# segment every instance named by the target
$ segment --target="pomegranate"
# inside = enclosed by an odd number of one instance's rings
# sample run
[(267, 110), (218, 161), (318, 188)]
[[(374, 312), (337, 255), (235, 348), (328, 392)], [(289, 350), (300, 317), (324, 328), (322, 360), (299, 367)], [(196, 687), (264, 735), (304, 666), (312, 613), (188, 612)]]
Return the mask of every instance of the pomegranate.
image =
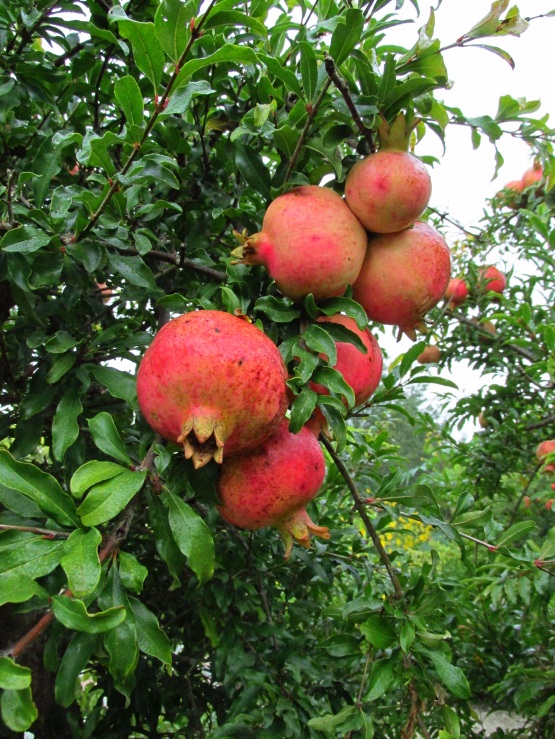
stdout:
[(466, 299), (468, 295), (468, 289), (464, 280), (460, 278), (454, 278), (450, 280), (445, 293), (444, 298), (449, 301), (449, 307), (453, 309), (463, 303)]
[(522, 178), (522, 188), (524, 189), (536, 184), (542, 180), (543, 174), (543, 168), (539, 162), (535, 162), (533, 166), (525, 171)]
[(370, 320), (386, 324), (398, 325), (412, 340), (416, 338), (415, 328), (420, 328), (425, 314), (440, 301), (445, 293), (450, 277), (450, 250), (438, 232), (426, 223), (417, 222), (413, 227), (397, 233), (377, 236), (371, 239), (360, 274), (353, 286), (353, 296), (364, 308)]
[(288, 427), (288, 420), (283, 420), (273, 435), (249, 453), (225, 459), (220, 472), (218, 487), (221, 503), (217, 508), (226, 521), (240, 528), (252, 530), (273, 526), (278, 529), (285, 543), (285, 558), (289, 557), (295, 540), (305, 548), (310, 548), (311, 534), (329, 539), (329, 528), (318, 526), (312, 522), (305, 507), (316, 495), (325, 478), (325, 459), (319, 443), (311, 430), (303, 426), (298, 434), (292, 434)]
[(423, 351), (417, 358), (417, 361), (421, 364), (435, 363), (439, 362), (441, 355), (439, 348), (435, 345), (428, 345)]
[(213, 459), (221, 464), (224, 455), (248, 451), (271, 435), (284, 417), (287, 406), (286, 384), (287, 372), (278, 349), (262, 331), (245, 320), (221, 311), (207, 310), (190, 312), (172, 320), (161, 328), (141, 361), (137, 378), (137, 392), (141, 411), (152, 428), (166, 439), (183, 445), (186, 458), (191, 458), (196, 469)]
[(500, 294), (502, 293), (506, 286), (506, 277), (500, 270), (493, 266), (489, 266), (480, 270), (478, 278), (478, 283), (481, 288), (490, 292), (494, 292)]
[(311, 293), (319, 300), (342, 295), (348, 285), (353, 283), (358, 275), (367, 247), (367, 235), (363, 227), (346, 205), (341, 196), (328, 188), (316, 186), (300, 186), (278, 197), (270, 204), (264, 216), (261, 232), (245, 238), (243, 245), (233, 252), (233, 256), (239, 256), (242, 263), (264, 265), (282, 294), (296, 301)]
[[(331, 316), (322, 316), (317, 319), (318, 322), (328, 322), (342, 325), (356, 334), (362, 341), (367, 350), (365, 355), (353, 345), (346, 342), (336, 342), (337, 356), (337, 361), (333, 368), (340, 372), (347, 383), (353, 389), (355, 396), (355, 406), (361, 405), (371, 396), (378, 386), (380, 381), (383, 367), (383, 357), (378, 343), (368, 328), (360, 330), (353, 318), (339, 314)], [(326, 388), (318, 384), (310, 382), (311, 389), (322, 394), (329, 394)]]
[[(555, 452), (555, 440), (545, 440), (539, 444), (536, 450), (536, 456), (540, 462), (549, 454)], [(555, 464), (551, 463), (543, 466), (542, 471), (544, 473), (551, 473), (555, 472)]]
[(481, 411), (478, 416), (478, 421), (479, 425), (483, 428), (487, 428), (489, 426), (489, 422), (486, 416), (483, 411)]
[(368, 231), (376, 233), (389, 233), (399, 231), (414, 223), (423, 213), (428, 203), (431, 193), (431, 180), (425, 165), (416, 157), (405, 151), (379, 150), (354, 165), (347, 177), (345, 187), (345, 199), (349, 207)]

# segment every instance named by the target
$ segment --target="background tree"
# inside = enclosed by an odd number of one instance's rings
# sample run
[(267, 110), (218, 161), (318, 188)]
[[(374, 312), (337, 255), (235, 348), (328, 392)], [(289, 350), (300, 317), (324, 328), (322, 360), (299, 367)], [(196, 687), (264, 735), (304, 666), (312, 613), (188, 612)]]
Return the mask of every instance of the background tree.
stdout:
[[(535, 451), (538, 441), (555, 436), (552, 402), (555, 339), (553, 264), (553, 132), (535, 103), (502, 96), (496, 117), (471, 118), (441, 102), (449, 79), (442, 52), (477, 44), (511, 62), (491, 38), (524, 32), (528, 22), (503, 0), (447, 48), (434, 38), (434, 10), (408, 50), (389, 44), (388, 30), (419, 10), (417, 1), (344, 3), (214, 2), (57, 2), (18, 0), (0, 6), (0, 229), (0, 404), (0, 595), (3, 630), (0, 678), (3, 737), (30, 729), (35, 736), (390, 737), (479, 735), (469, 699), (519, 709), (534, 736), (551, 736), (555, 725), (552, 622), (554, 532)], [(413, 128), (412, 145), (452, 124), (468, 126), (477, 147), (483, 134), (498, 147), (505, 127), (532, 146), (546, 173), (543, 182), (493, 201), (478, 228), (461, 234), (453, 269), (468, 281), (471, 297), (455, 311), (441, 305), (429, 315), (430, 334), (442, 350), (441, 367), (463, 357), (484, 373), (504, 377), (458, 403), (444, 423), (405, 393), (424, 382), (449, 388), (453, 382), (414, 362), (430, 338), (421, 338), (397, 361), (391, 361), (378, 391), (355, 414), (343, 407), (341, 378), (329, 383), (331, 396), (318, 396), (307, 386), (311, 376), (321, 379), (334, 330), (309, 331), (320, 312), (362, 314), (350, 296), (318, 306), (310, 297), (298, 305), (282, 297), (263, 269), (233, 263), (234, 231), (258, 232), (268, 202), (293, 185), (326, 183), (340, 194), (353, 163), (376, 147), (378, 126), (402, 113)], [(134, 370), (154, 334), (170, 317), (201, 307), (248, 314), (280, 348), (291, 371), (292, 425), (300, 428), (318, 404), (328, 419), (332, 439), (322, 434), (329, 472), (313, 509), (333, 536), (285, 559), (276, 531), (242, 532), (224, 523), (216, 511), (216, 464), (195, 471), (177, 447), (156, 437), (138, 411)], [(496, 300), (478, 285), (478, 270), (493, 253), (511, 266), (508, 289)], [(414, 457), (394, 432), (398, 412), (410, 417), (424, 453)], [(466, 443), (456, 435), (456, 427), (484, 411), (488, 426)], [(472, 321), (494, 320), (495, 335)], [(441, 228), (444, 217), (430, 209), (429, 218)], [(387, 330), (373, 325), (378, 341)]]

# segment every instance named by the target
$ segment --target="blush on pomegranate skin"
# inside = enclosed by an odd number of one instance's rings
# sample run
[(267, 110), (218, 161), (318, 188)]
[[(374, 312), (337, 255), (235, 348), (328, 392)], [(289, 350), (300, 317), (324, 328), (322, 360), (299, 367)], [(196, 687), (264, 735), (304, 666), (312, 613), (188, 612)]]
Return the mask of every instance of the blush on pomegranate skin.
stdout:
[(543, 169), (540, 163), (535, 163), (531, 168), (527, 169), (523, 175), (521, 182), (522, 184), (522, 189), (524, 189), (535, 185), (541, 181), (543, 177)]
[(454, 278), (450, 280), (446, 291), (444, 297), (449, 303), (449, 307), (454, 308), (462, 304), (468, 296), (468, 289), (464, 280), (460, 278)]
[(507, 284), (506, 276), (498, 269), (494, 266), (489, 266), (479, 271), (478, 282), (481, 289), (491, 292), (502, 294)]
[(417, 222), (414, 226), (397, 233), (380, 235), (370, 240), (368, 250), (358, 278), (353, 287), (353, 298), (361, 304), (370, 320), (385, 324), (396, 325), (412, 339), (416, 339), (416, 329), (419, 328), (426, 313), (438, 303), (444, 295), (450, 278), (451, 265), (449, 248), (440, 234), (426, 223)]
[[(336, 342), (337, 361), (333, 368), (340, 372), (347, 383), (352, 388), (355, 395), (355, 406), (359, 406), (367, 401), (377, 388), (381, 379), (383, 364), (383, 357), (378, 343), (368, 328), (359, 329), (354, 319), (345, 315), (337, 314), (333, 316), (320, 316), (317, 321), (323, 323), (333, 323), (342, 325), (354, 333), (360, 338), (367, 350), (366, 355), (353, 345), (346, 342)], [(310, 387), (317, 392), (323, 394), (329, 394), (325, 387), (311, 382)]]
[(279, 350), (263, 332), (248, 321), (221, 311), (204, 310), (190, 312), (170, 321), (160, 329), (141, 361), (137, 377), (137, 391), (140, 408), (148, 424), (164, 438), (183, 445), (185, 457), (192, 460), (197, 469), (213, 459), (220, 463), (224, 456), (250, 450), (272, 434), (284, 417), (288, 404), (286, 390), (287, 372)]
[(220, 501), (219, 512), (226, 521), (239, 528), (250, 530), (256, 530), (272, 526), (277, 527), (285, 543), (285, 557), (289, 558), (294, 540), (306, 548), (310, 547), (311, 534), (327, 539), (329, 535), (328, 527), (319, 527), (311, 521), (305, 507), (317, 494), (324, 480), (326, 468), (324, 455), (315, 435), (305, 426), (296, 434), (290, 433), (288, 420), (283, 420), (275, 433), (251, 452), (225, 459), (220, 470), (218, 489)]
[(368, 238), (365, 230), (338, 194), (329, 188), (309, 185), (298, 187), (276, 198), (270, 205), (265, 213), (261, 231), (245, 239), (245, 243), (233, 252), (244, 264), (261, 264), (265, 266), (281, 293), (296, 302), (311, 293), (317, 301), (342, 295), (346, 289), (357, 278), (367, 248)]
[(441, 357), (441, 353), (439, 349), (436, 345), (430, 345), (425, 348), (421, 354), (417, 357), (417, 361), (421, 364), (427, 364), (440, 362), (439, 361)]
[(348, 206), (368, 231), (375, 233), (389, 233), (401, 231), (417, 221), (427, 207), (431, 194), (431, 179), (426, 167), (419, 159), (408, 152), (391, 149), (384, 149), (370, 155), (356, 163), (348, 174), (345, 185), (345, 200)]

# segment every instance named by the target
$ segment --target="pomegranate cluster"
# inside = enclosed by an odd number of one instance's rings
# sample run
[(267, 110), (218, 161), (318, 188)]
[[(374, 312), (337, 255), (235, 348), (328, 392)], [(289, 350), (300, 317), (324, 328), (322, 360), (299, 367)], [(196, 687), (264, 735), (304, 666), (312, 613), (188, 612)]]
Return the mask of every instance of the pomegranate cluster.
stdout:
[(217, 310), (191, 311), (170, 321), (160, 329), (141, 361), (137, 378), (137, 391), (140, 408), (149, 425), (164, 438), (183, 446), (185, 456), (198, 469), (212, 460), (220, 464), (219, 488), (221, 516), (241, 528), (256, 529), (272, 526), (278, 527), (286, 546), (287, 557), (295, 540), (306, 547), (310, 546), (310, 533), (329, 538), (328, 528), (314, 525), (304, 507), (317, 494), (325, 475), (325, 458), (316, 437), (305, 427), (297, 434), (290, 433), (285, 415), (288, 403), (286, 388), (287, 371), (278, 348), (262, 331), (245, 319)]

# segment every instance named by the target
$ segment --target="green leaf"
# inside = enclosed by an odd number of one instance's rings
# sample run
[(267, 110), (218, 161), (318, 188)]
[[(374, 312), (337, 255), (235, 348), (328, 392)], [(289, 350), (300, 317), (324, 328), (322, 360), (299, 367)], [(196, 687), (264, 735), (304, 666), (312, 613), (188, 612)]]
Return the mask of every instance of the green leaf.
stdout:
[(478, 47), (486, 50), (497, 55), (509, 64), (512, 69), (515, 69), (515, 64), (514, 60), (510, 54), (504, 50), (498, 47), (489, 45), (481, 44), (472, 44), (471, 47)]
[(400, 637), (400, 641), (401, 649), (406, 653), (409, 651), (415, 637), (415, 628), (411, 622), (405, 621), (401, 628)]
[(131, 674), (135, 669), (139, 655), (135, 625), (129, 618), (115, 628), (105, 634), (103, 638), (104, 646), (110, 658), (109, 663), (109, 670), (111, 674), (117, 682), (121, 682)]
[(83, 601), (62, 595), (52, 597), (52, 608), (56, 619), (67, 628), (92, 634), (102, 633), (115, 627), (126, 619), (126, 611), (123, 605), (92, 613), (88, 612)]
[(245, 26), (254, 34), (266, 38), (268, 34), (268, 30), (266, 26), (255, 18), (237, 10), (224, 10), (218, 11), (217, 4), (214, 10), (209, 16), (203, 27), (206, 30), (220, 26)]
[(253, 149), (245, 145), (237, 143), (236, 145), (235, 162), (238, 169), (249, 185), (262, 194), (265, 198), (270, 198), (270, 188), (271, 180), (269, 170), (258, 153)]
[(38, 716), (38, 711), (32, 699), (31, 688), (27, 688), (23, 690), (6, 690), (2, 693), (0, 706), (2, 719), (8, 728), (16, 732), (24, 732), (34, 723)]
[(298, 79), (292, 71), (281, 64), (280, 60), (269, 55), (259, 54), (258, 57), (261, 62), (266, 66), (269, 73), (285, 84), (286, 89), (296, 94), (301, 100), (303, 96), (303, 91)]
[(125, 400), (133, 409), (138, 410), (138, 405), (136, 391), (136, 381), (135, 377), (127, 372), (110, 367), (96, 366), (89, 366), (91, 372), (97, 381), (106, 388), (113, 397)]
[(452, 388), (458, 390), (458, 385), (454, 382), (445, 378), (434, 376), (429, 376), (419, 375), (414, 377), (413, 377), (406, 383), (407, 385), (420, 384), (434, 384), (438, 385)]
[(116, 18), (121, 35), (130, 41), (133, 51), (135, 63), (140, 70), (151, 82), (154, 88), (154, 92), (157, 93), (163, 73), (165, 60), (164, 51), (156, 33), (154, 24), (150, 22), (140, 22), (122, 18)]
[(335, 365), (337, 361), (336, 347), (335, 342), (327, 330), (318, 324), (310, 324), (302, 334), (302, 338), (309, 348), (316, 352), (326, 356), (330, 365)]
[(457, 715), (453, 709), (446, 705), (442, 706), (442, 713), (445, 724), (446, 729), (449, 733), (455, 739), (460, 739), (460, 721)]
[(74, 365), (77, 358), (77, 353), (65, 353), (55, 361), (45, 378), (47, 383), (54, 384), (58, 382), (72, 367)]
[(96, 484), (112, 478), (126, 471), (126, 468), (120, 466), (112, 462), (92, 460), (79, 467), (73, 475), (70, 481), (70, 489), (73, 496), (79, 498), (90, 488)]
[(290, 433), (298, 433), (311, 416), (316, 406), (318, 398), (318, 394), (313, 390), (305, 386), (294, 400), (291, 409), (291, 417), (289, 427)]
[(259, 60), (257, 54), (249, 47), (230, 44), (224, 44), (219, 50), (205, 57), (190, 60), (184, 64), (176, 80), (174, 90), (187, 82), (194, 73), (205, 67), (223, 63), (231, 63), (237, 66), (242, 64), (249, 65), (259, 65)]
[(318, 69), (316, 55), (314, 51), (313, 45), (305, 41), (299, 43), (301, 77), (306, 99), (311, 102), (316, 94), (318, 79)]
[(340, 372), (330, 367), (318, 367), (313, 374), (312, 379), (315, 382), (324, 386), (331, 392), (337, 393), (345, 398), (350, 408), (353, 407), (355, 402), (355, 397), (354, 392), (350, 385), (346, 382)]
[(56, 674), (55, 693), (56, 702), (66, 708), (70, 706), (76, 698), (76, 687), (78, 678), (86, 667), (97, 643), (97, 637), (95, 633), (86, 633), (82, 631), (74, 634), (65, 651)]
[(89, 428), (94, 442), (97, 447), (106, 454), (122, 462), (130, 465), (131, 461), (125, 444), (121, 438), (111, 415), (106, 412), (101, 412), (88, 421)]
[(269, 294), (258, 299), (255, 304), (254, 309), (263, 313), (271, 320), (277, 323), (288, 323), (300, 317), (300, 311), (294, 307), (286, 304), (283, 300)]
[(146, 478), (146, 471), (125, 471), (119, 475), (96, 485), (91, 489), (83, 502), (77, 510), (83, 526), (96, 526), (112, 519), (121, 512), (142, 487)]
[(75, 339), (66, 331), (58, 331), (43, 344), (47, 352), (55, 354), (62, 354), (78, 345), (79, 341)]
[(148, 569), (137, 561), (136, 557), (126, 552), (120, 551), (118, 556), (119, 572), (121, 581), (126, 590), (137, 593), (142, 591), (144, 581), (148, 575)]
[(443, 652), (427, 650), (422, 650), (430, 657), (439, 676), (441, 681), (453, 696), (462, 699), (469, 699), (472, 694), (469, 685), (465, 676), (461, 669), (451, 664), (448, 658)]
[(199, 583), (203, 584), (213, 576), (215, 561), (214, 545), (211, 533), (208, 527), (201, 517), (187, 504), (175, 495), (170, 492), (165, 495), (169, 510), (169, 524), (178, 547), (187, 558), (189, 567), (193, 570), (199, 579)]
[(427, 341), (423, 340), (412, 345), (406, 353), (402, 357), (399, 370), (400, 377), (404, 377), (427, 345)]
[(58, 405), (52, 424), (52, 452), (56, 460), (62, 461), (67, 450), (76, 440), (79, 435), (79, 426), (77, 420), (83, 409), (78, 390), (74, 389), (66, 393)]
[(382, 659), (374, 662), (368, 679), (368, 684), (369, 690), (364, 699), (369, 702), (377, 699), (384, 695), (394, 684), (396, 677), (395, 675), (396, 665), (391, 659)]
[(127, 124), (136, 126), (142, 128), (144, 124), (143, 99), (138, 83), (132, 76), (127, 75), (115, 81), (114, 90), (114, 95), (124, 114)]
[(31, 464), (16, 461), (6, 449), (0, 449), (0, 478), (5, 487), (18, 491), (35, 502), (41, 510), (62, 526), (79, 526), (79, 520), (72, 499), (63, 491), (55, 478), (48, 474), (43, 472)]
[(0, 659), (0, 689), (19, 690), (30, 687), (31, 683), (31, 672), (30, 668), (17, 664), (9, 657), (2, 656)]
[(368, 318), (363, 308), (355, 301), (349, 298), (333, 298), (326, 301), (319, 306), (319, 310), (327, 316), (331, 316), (340, 313), (344, 313), (354, 319), (359, 329), (364, 330), (368, 325)]
[(0, 250), (12, 253), (30, 253), (35, 252), (49, 244), (51, 240), (52, 236), (37, 228), (24, 225), (8, 230), (0, 241)]
[(168, 56), (175, 62), (180, 58), (190, 38), (189, 23), (195, 15), (198, 3), (194, 0), (190, 2), (183, 2), (183, 0), (161, 0), (155, 16), (154, 22), (156, 34)]
[(361, 10), (349, 8), (346, 12), (345, 17), (336, 27), (332, 35), (330, 46), (330, 54), (333, 58), (337, 66), (341, 65), (348, 57), (353, 48), (359, 43), (362, 33), (365, 19)]
[(157, 287), (151, 270), (140, 256), (121, 256), (115, 253), (110, 253), (108, 257), (112, 268), (122, 276), (125, 280), (134, 285), (156, 291)]
[[(336, 714), (327, 714), (323, 716), (310, 719), (307, 723), (308, 727), (316, 731), (320, 731), (330, 735), (336, 736), (338, 729), (341, 729), (341, 734), (352, 729), (358, 729), (361, 725), (359, 709), (355, 706), (346, 706)], [(358, 719), (353, 727), (345, 725), (353, 719)]]
[(168, 571), (172, 576), (174, 580), (174, 587), (180, 584), (179, 578), (186, 565), (186, 558), (181, 552), (176, 543), (171, 530), (168, 519), (168, 509), (163, 505), (158, 496), (154, 495), (147, 487), (146, 493), (148, 506), (149, 520), (153, 530), (155, 539), (155, 545), (158, 553), (168, 567)]
[(368, 353), (368, 349), (358, 335), (342, 324), (329, 322), (324, 322), (327, 332), (331, 335), (335, 342), (350, 344), (356, 347), (361, 353), (365, 355)]
[(395, 630), (389, 618), (375, 615), (369, 618), (359, 626), (361, 632), (369, 643), (377, 649), (385, 649), (398, 639)]
[(63, 555), (59, 561), (67, 576), (69, 588), (75, 596), (82, 597), (91, 594), (96, 588), (101, 576), (101, 566), (98, 553), (98, 549), (103, 537), (97, 529), (93, 528), (87, 531), (80, 529), (75, 530), (65, 542)]
[(172, 659), (171, 646), (168, 638), (160, 627), (156, 617), (142, 602), (135, 598), (129, 596), (129, 602), (131, 609), (129, 616), (136, 625), (137, 641), (140, 651), (158, 659), (165, 664), (171, 665)]
[(194, 97), (198, 95), (208, 95), (214, 92), (214, 91), (206, 80), (201, 80), (190, 82), (170, 95), (168, 105), (159, 116), (157, 120), (162, 120), (172, 115), (182, 115), (187, 112)]
[(537, 527), (533, 520), (527, 520), (516, 523), (502, 533), (496, 543), (497, 548), (507, 545), (525, 536)]

